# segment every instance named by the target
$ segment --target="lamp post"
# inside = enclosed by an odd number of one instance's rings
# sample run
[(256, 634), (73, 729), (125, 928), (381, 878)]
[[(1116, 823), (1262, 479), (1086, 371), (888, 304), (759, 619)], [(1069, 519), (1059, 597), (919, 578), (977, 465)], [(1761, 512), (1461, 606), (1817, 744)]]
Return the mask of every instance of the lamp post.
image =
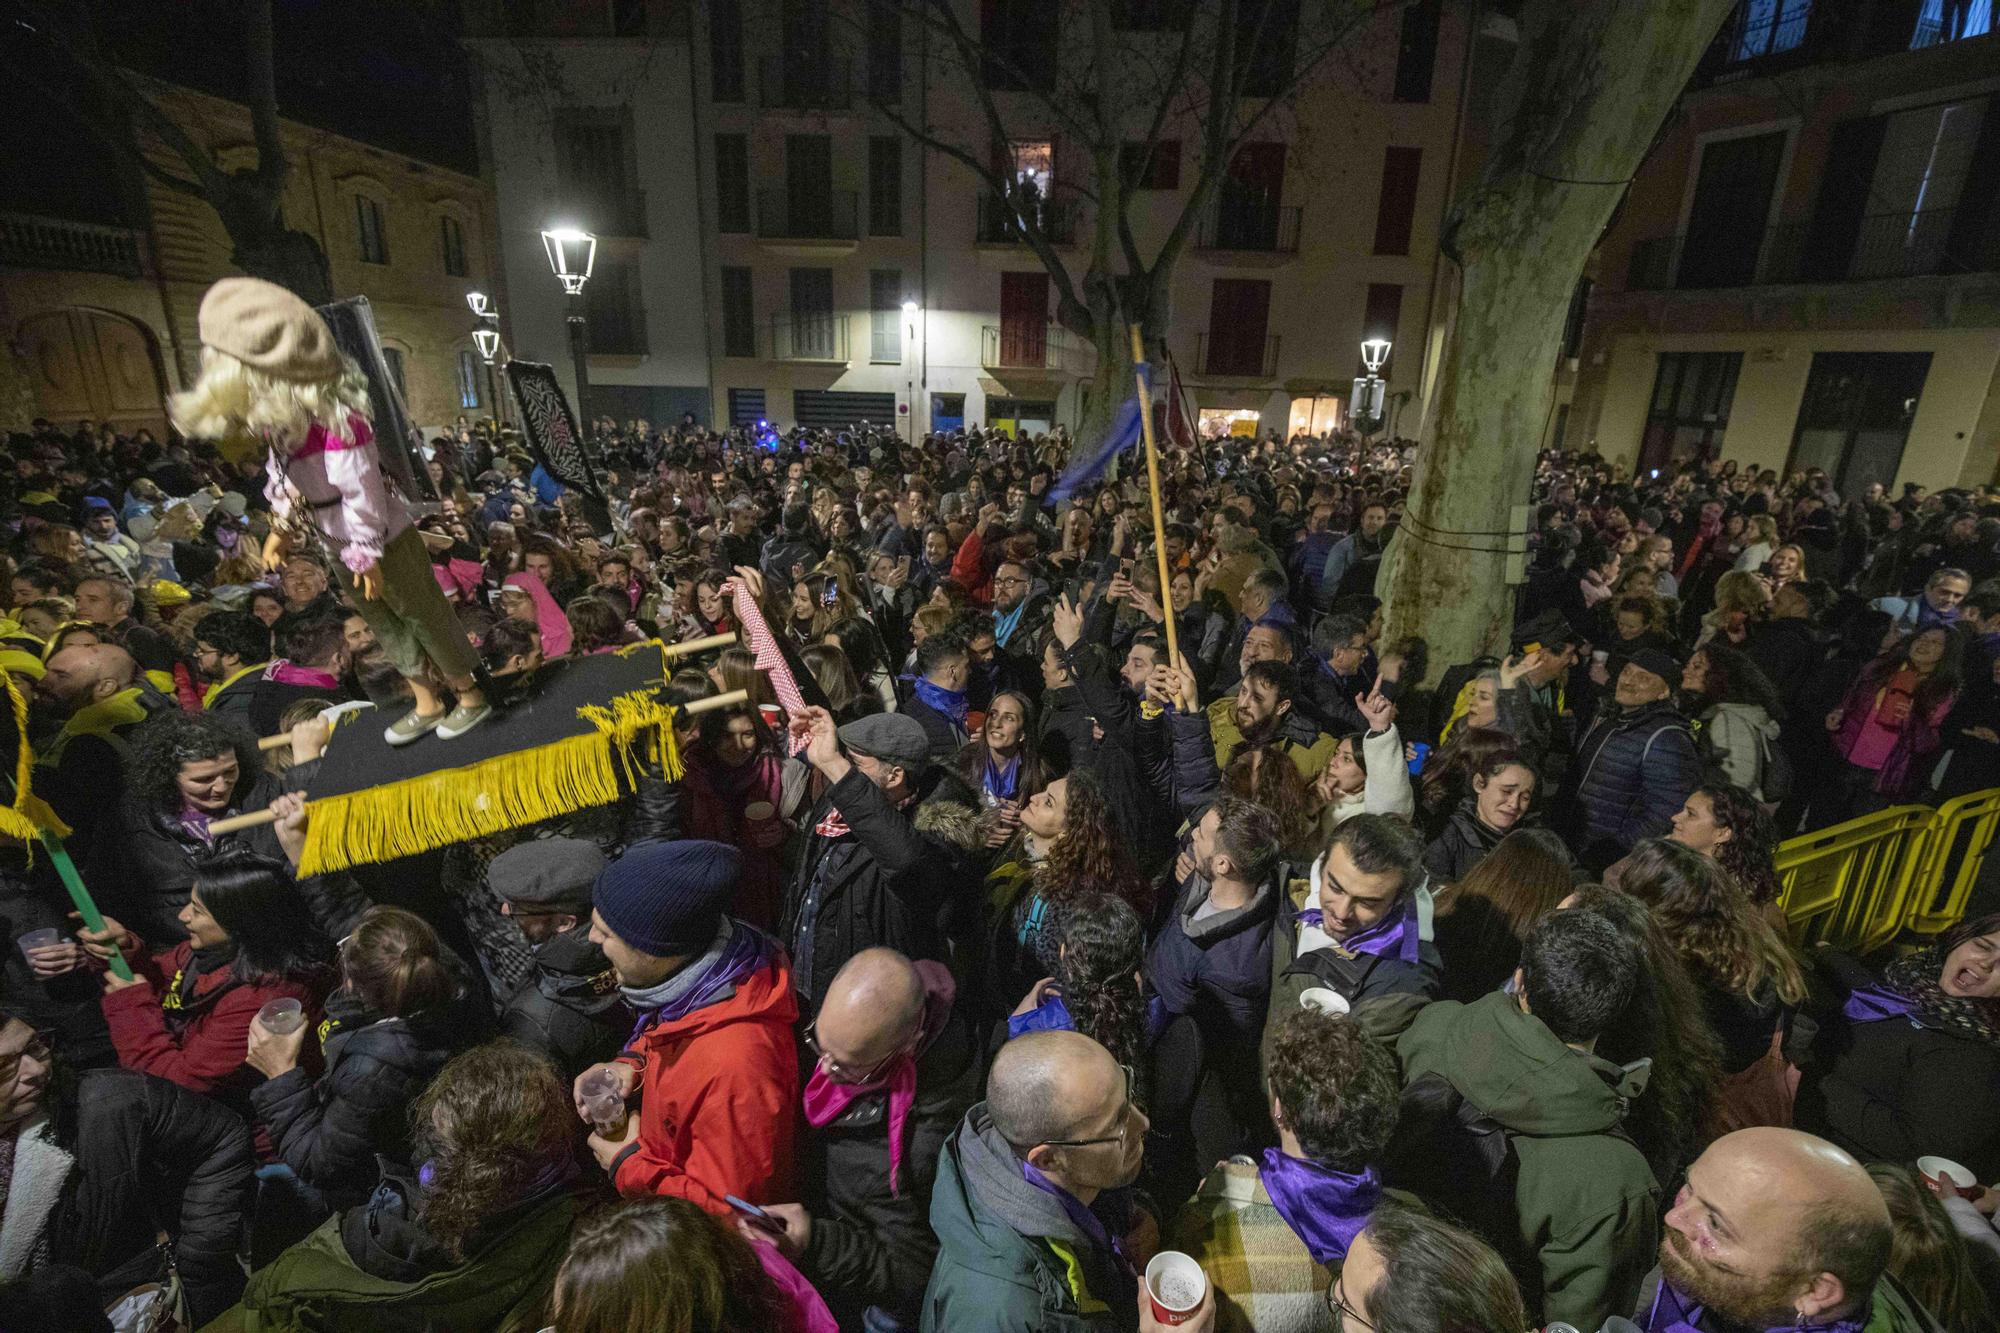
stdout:
[(590, 433), (590, 418), (587, 407), (588, 378), (586, 361), (587, 339), (582, 299), (584, 285), (591, 275), (597, 243), (595, 235), (573, 228), (556, 228), (540, 232), (552, 270), (569, 297), (567, 316), (577, 396), (577, 415), (586, 441)]
[(920, 307), (914, 299), (906, 299), (902, 305), (908, 332), (906, 343), (905, 361), (909, 426), (908, 437), (910, 445), (915, 446), (917, 433), (917, 401), (915, 379), (915, 368), (909, 358), (917, 352), (917, 317)]
[(1365, 439), (1381, 428), (1384, 416), (1386, 383), (1378, 374), (1387, 361), (1392, 345), (1390, 340), (1377, 337), (1364, 340), (1361, 344), (1362, 361), (1368, 374), (1354, 379), (1350, 402), (1350, 421)]
[(501, 339), (496, 329), (499, 312), (486, 294), (476, 291), (467, 294), (467, 304), (483, 325), (472, 333), (473, 339), (485, 365), (490, 408), (496, 426), (505, 420), (504, 402), (498, 391), (495, 356)]

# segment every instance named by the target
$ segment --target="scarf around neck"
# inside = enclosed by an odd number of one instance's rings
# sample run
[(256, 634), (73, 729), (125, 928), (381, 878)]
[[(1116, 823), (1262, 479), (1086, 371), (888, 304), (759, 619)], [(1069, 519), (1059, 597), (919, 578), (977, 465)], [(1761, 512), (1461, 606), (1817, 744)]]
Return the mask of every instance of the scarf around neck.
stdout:
[(728, 997), (739, 983), (770, 962), (775, 952), (775, 943), (753, 927), (725, 916), (713, 943), (699, 959), (654, 986), (645, 988), (620, 987), (621, 995), (640, 1013), (630, 1041), (656, 1025), (676, 1022), (698, 1010)]
[(1029, 598), (1025, 597), (1011, 612), (1001, 612), (996, 609), (993, 613), (994, 632), (996, 644), (1004, 648), (1018, 627), (1028, 604)]
[(1344, 1260), (1347, 1251), (1383, 1197), (1383, 1184), (1373, 1166), (1358, 1173), (1344, 1173), (1308, 1160), (1290, 1156), (1274, 1146), (1263, 1151), (1260, 1179), (1279, 1215), (1306, 1246), (1315, 1261), (1328, 1268)]
[(70, 741), (83, 734), (103, 738), (111, 736), (116, 730), (143, 722), (149, 714), (140, 700), (142, 687), (135, 685), (106, 698), (89, 704), (77, 710), (65, 723), (57, 737), (40, 757), (40, 762), (49, 765), (57, 764)]
[(917, 1042), (866, 1083), (840, 1083), (829, 1077), (823, 1067), (816, 1064), (803, 1092), (804, 1112), (810, 1125), (824, 1128), (859, 1098), (886, 1090), (890, 1188), (892, 1197), (900, 1197), (899, 1173), (905, 1147), (907, 1119), (915, 1098), (918, 1061), (942, 1030), (950, 1016), (955, 998), (955, 981), (943, 964), (919, 959), (914, 964), (924, 984), (925, 1000)]
[(960, 730), (965, 730), (968, 705), (966, 692), (947, 689), (918, 674), (902, 678), (910, 683), (916, 697), (937, 712), (945, 716)]
[[(1706, 1312), (1704, 1307), (1676, 1289), (1662, 1275), (1650, 1308), (1639, 1324), (1644, 1333), (1702, 1333), (1699, 1322)], [(1827, 1323), (1808, 1323), (1767, 1326), (1761, 1333), (1863, 1333), (1867, 1323), (1866, 1313), (1859, 1317), (1851, 1317)]]
[(1944, 965), (1945, 952), (1940, 944), (1935, 944), (1894, 961), (1883, 970), (1880, 985), (1857, 987), (1846, 999), (1842, 1011), (1851, 1022), (1863, 1023), (1903, 1017), (1966, 1039), (2000, 1047), (2000, 1002), (1954, 996), (1944, 993), (1938, 979)]
[[(1427, 877), (1404, 894), (1399, 908), (1374, 925), (1357, 932), (1345, 940), (1334, 939), (1324, 931), (1323, 912), (1316, 906), (1301, 911), (1298, 916), (1300, 931), (1300, 952), (1325, 945), (1307, 943), (1309, 932), (1325, 938), (1330, 946), (1350, 956), (1364, 954), (1381, 957), (1393, 957), (1407, 963), (1419, 962), (1421, 944), (1433, 938), (1433, 905)], [(1312, 865), (1310, 873), (1311, 902), (1319, 901), (1324, 860), (1323, 856)]]

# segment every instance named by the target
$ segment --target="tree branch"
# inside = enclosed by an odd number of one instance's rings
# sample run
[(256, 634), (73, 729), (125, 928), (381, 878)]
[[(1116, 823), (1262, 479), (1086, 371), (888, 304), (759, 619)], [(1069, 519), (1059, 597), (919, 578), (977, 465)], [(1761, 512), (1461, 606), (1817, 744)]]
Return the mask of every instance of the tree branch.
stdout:
[(247, 99), (259, 158), (255, 176), (268, 195), (274, 214), (279, 206), (291, 166), (277, 109), (273, 43), (273, 20), (271, 0), (241, 0), (245, 27)]

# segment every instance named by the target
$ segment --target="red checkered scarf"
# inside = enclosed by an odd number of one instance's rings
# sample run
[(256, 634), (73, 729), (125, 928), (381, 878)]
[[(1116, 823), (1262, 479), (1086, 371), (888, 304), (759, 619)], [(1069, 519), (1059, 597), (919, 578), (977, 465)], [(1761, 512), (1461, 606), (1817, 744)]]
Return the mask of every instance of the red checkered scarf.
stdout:
[[(745, 639), (754, 655), (756, 668), (765, 673), (771, 683), (778, 702), (790, 718), (801, 717), (807, 705), (757, 602), (740, 580), (734, 591), (733, 606)], [(807, 742), (802, 736), (791, 736), (788, 742), (788, 754), (798, 754)]]

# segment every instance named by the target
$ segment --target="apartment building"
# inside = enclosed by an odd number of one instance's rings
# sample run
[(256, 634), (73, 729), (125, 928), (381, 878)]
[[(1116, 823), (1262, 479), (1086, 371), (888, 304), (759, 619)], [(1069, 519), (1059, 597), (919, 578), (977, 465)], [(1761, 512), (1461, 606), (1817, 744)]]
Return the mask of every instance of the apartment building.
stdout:
[[(564, 364), (561, 302), (536, 233), (559, 221), (596, 227), (611, 279), (601, 298), (588, 283), (592, 409), (661, 419), (689, 409), (712, 423), (892, 423), (909, 434), (970, 424), (1035, 429), (1076, 420), (1096, 352), (1056, 321), (1052, 278), (1023, 241), (1012, 209), (965, 166), (906, 130), (978, 148), (999, 171), (1032, 184), (1038, 223), (1080, 282), (1094, 226), (1090, 164), (1034, 93), (1088, 30), (1077, 0), (954, 0), (951, 15), (992, 54), (979, 71), (1009, 136), (992, 143), (978, 90), (940, 52), (936, 29), (866, 0), (710, 0), (699, 7), (585, 2), (524, 7), (473, 0), (466, 11), (482, 87), (481, 144), (492, 180), (512, 308), (505, 326), (515, 353)], [(1174, 275), (1168, 340), (1191, 404), (1210, 429), (1281, 431), (1339, 425), (1364, 337), (1392, 338), (1391, 398), (1413, 429), (1427, 356), (1438, 231), (1454, 164), (1472, 7), (1429, 0), (1379, 17), (1354, 43), (1362, 59), (1332, 63), (1238, 152)], [(1168, 122), (1130, 215), (1137, 245), (1150, 254), (1190, 199), (1198, 172), (1196, 124)], [(1123, 42), (1170, 53), (1187, 4), (1120, 2), (1111, 7)], [(1266, 81), (1284, 84), (1298, 55), (1288, 27), (1271, 41)], [(1133, 107), (1128, 152), (1143, 153), (1144, 107)]]
[[(163, 396), (190, 383), (199, 370), (198, 307), (207, 286), (234, 271), (231, 242), (213, 208), (111, 158), (76, 173), (87, 185), (85, 207), (76, 208), (47, 177), (0, 218), (0, 351), (0, 410), (7, 426), (23, 428), (37, 415), (69, 426), (84, 418), (166, 433)], [(287, 119), (282, 126), (293, 169), (284, 209), (289, 226), (312, 236), (327, 256), (334, 293), (369, 297), (391, 374), (398, 379), (413, 422), (428, 427), (491, 411), (488, 379), (470, 336), (476, 325), (464, 297), (488, 285), (492, 245), (481, 182), (473, 176)], [(147, 78), (140, 84), (171, 119), (229, 168), (255, 164), (249, 111), (238, 103)], [(141, 146), (156, 167), (172, 175), (186, 170), (168, 150), (148, 138)], [(91, 141), (70, 130), (71, 151), (90, 164)]]
[(1936, 487), (1995, 482), (2000, 445), (2000, 48), (1987, 0), (1745, 0), (1723, 29), (1598, 250), (1594, 286), (1579, 294), (1549, 439), (1649, 470), (1693, 454), (1724, 456), (1784, 471), (1823, 466), (1844, 495), (1860, 494), (1872, 482)]

